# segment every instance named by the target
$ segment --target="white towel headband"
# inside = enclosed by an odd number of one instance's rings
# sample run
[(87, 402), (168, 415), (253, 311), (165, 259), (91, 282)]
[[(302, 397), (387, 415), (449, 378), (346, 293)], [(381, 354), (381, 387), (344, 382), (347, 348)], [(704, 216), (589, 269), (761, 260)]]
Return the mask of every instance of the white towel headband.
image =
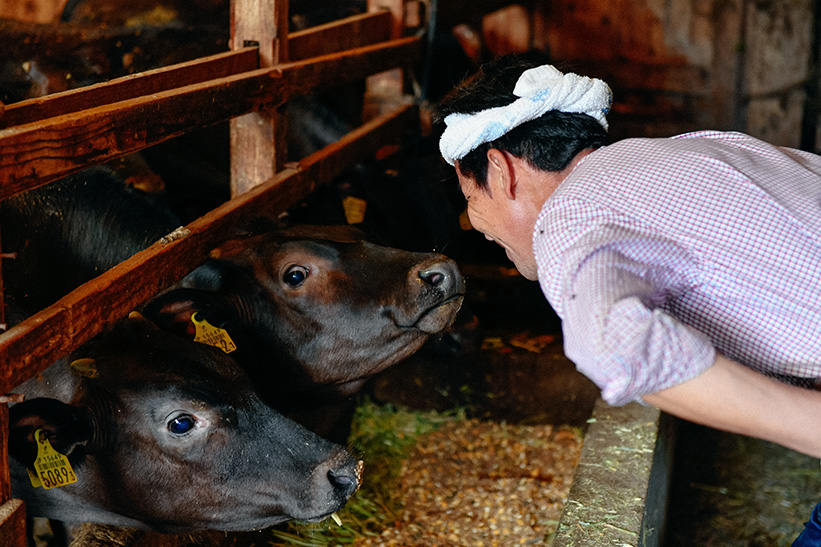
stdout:
[(481, 144), (495, 140), (521, 124), (534, 119), (551, 110), (586, 114), (594, 118), (607, 130), (608, 126), (606, 116), (612, 103), (612, 93), (608, 85), (601, 80), (582, 76), (572, 73), (564, 74), (551, 65), (545, 65), (524, 71), (515, 85), (513, 92), (519, 99), (505, 106), (491, 108), (471, 114), (453, 113), (444, 118), (446, 128), (440, 140), (440, 151), (444, 159), (452, 165)]

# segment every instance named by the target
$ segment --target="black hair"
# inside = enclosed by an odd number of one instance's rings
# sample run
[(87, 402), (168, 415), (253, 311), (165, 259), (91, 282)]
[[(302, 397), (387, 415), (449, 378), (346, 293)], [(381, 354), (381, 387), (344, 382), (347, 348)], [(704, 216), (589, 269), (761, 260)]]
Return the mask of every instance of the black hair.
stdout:
[[(499, 138), (480, 145), (459, 160), (460, 171), (465, 175), (473, 178), (481, 188), (487, 184), (487, 152), (492, 148), (502, 150), (527, 161), (536, 168), (546, 171), (562, 171), (578, 153), (589, 148), (598, 148), (607, 143), (608, 134), (596, 119), (585, 114), (560, 112), (553, 110), (518, 126)], [(477, 73), (463, 81), (444, 98), (437, 108), (437, 121), (441, 122), (448, 115), (454, 113), (475, 113), (491, 108), (507, 105), (518, 99), (512, 92), (523, 71), (549, 63), (546, 56), (538, 52), (502, 56), (483, 65)]]

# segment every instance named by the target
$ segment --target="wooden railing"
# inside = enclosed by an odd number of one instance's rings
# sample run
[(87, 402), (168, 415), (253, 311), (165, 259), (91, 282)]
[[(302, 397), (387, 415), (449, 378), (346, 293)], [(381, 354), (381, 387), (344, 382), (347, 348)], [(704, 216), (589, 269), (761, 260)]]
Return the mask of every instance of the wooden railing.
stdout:
[[(397, 102), (397, 108), (368, 121), (337, 142), (285, 169), (277, 156), (277, 108), (293, 97), (365, 78), (392, 69), (410, 68), (420, 59), (420, 38), (400, 36), (403, 0), (391, 0), (390, 10), (374, 8), (371, 12), (291, 34), (283, 33), (283, 16), (287, 21), (287, 8), (281, 0), (233, 0), (232, 5), (232, 51), (91, 86), (0, 107), (0, 201), (86, 168), (134, 152), (202, 127), (232, 120), (232, 199), (127, 260), (0, 335), (0, 394), (14, 392), (14, 388), (99, 333), (103, 328), (203, 263), (230, 231), (226, 228), (249, 216), (275, 216), (306, 198), (317, 186), (326, 183), (354, 163), (371, 156), (388, 143), (398, 144), (407, 125), (419, 122), (416, 110), (408, 101)], [(0, 402), (0, 546), (25, 547), (25, 513), (22, 501), (11, 499), (7, 451), (8, 409)], [(263, 131), (245, 130), (239, 120), (246, 116), (261, 116)], [(236, 181), (239, 172), (271, 175)], [(257, 142), (249, 155), (248, 139)], [(260, 13), (272, 14), (267, 23)]]

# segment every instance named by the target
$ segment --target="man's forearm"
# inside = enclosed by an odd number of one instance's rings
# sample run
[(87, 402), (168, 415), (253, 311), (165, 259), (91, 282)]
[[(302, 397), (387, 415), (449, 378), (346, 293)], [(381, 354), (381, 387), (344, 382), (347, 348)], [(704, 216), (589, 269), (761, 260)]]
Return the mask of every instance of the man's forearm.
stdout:
[(770, 378), (719, 355), (714, 365), (695, 378), (679, 385), (643, 397), (644, 401), (668, 413), (693, 422), (734, 433), (738, 433), (774, 442), (812, 456), (821, 458), (821, 391), (815, 391), (789, 385)]

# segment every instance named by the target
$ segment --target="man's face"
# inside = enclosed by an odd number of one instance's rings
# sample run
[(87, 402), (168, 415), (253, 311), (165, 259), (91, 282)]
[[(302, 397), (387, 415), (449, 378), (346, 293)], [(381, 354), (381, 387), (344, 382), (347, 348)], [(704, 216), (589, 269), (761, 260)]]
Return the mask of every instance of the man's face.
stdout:
[(504, 248), (508, 257), (524, 277), (531, 280), (537, 280), (536, 264), (532, 249), (533, 220), (524, 215), (525, 209), (514, 200), (509, 199), (498, 187), (494, 189), (492, 179), (484, 189), (478, 186), (473, 178), (464, 176), (456, 163), (456, 170), (461, 189), (467, 201), (467, 212), (472, 226), (485, 235), (488, 240), (495, 242)]

